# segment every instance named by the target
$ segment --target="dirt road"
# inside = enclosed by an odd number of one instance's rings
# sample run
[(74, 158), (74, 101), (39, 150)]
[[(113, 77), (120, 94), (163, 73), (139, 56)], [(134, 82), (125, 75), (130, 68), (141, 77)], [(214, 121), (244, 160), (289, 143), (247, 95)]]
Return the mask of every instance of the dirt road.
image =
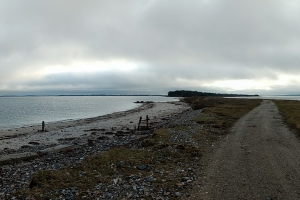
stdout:
[(198, 181), (197, 186), (198, 190), (191, 194), (191, 199), (283, 199), (300, 199), (300, 143), (293, 133), (285, 126), (276, 106), (272, 101), (264, 100), (261, 105), (256, 108), (239, 120), (233, 128), (233, 132), (226, 137), (222, 142), (215, 146), (211, 155), (204, 156), (202, 173), (204, 175)]

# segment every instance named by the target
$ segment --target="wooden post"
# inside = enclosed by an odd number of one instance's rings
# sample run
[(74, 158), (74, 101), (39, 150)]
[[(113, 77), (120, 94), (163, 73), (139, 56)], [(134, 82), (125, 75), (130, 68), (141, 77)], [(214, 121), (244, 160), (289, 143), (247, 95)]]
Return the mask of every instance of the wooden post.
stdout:
[(46, 131), (45, 130), (45, 123), (46, 122), (42, 121), (42, 132)]
[(138, 125), (138, 130), (140, 130), (140, 126), (142, 119), (142, 117), (140, 117)]
[(149, 129), (149, 118), (147, 114), (146, 119), (146, 128)]

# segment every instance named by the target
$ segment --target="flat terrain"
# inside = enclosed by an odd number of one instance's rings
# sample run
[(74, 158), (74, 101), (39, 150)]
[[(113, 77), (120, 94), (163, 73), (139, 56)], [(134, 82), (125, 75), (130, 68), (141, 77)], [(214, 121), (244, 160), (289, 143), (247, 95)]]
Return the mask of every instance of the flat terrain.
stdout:
[(190, 199), (300, 199), (300, 145), (295, 135), (291, 133), (284, 123), (282, 118), (274, 102), (265, 99), (261, 104), (239, 120), (232, 129), (232, 134), (228, 134), (224, 139), (215, 146), (211, 152), (204, 156), (201, 162), (202, 170), (202, 174), (195, 185), (196, 189), (191, 194)]
[[(153, 113), (152, 119), (158, 120), (165, 116), (154, 129), (107, 137), (100, 131), (103, 127), (102, 121), (111, 120), (110, 126), (116, 122), (120, 123), (125, 117), (130, 122), (126, 114), (106, 119), (96, 120), (90, 123), (63, 129), (76, 132), (80, 137), (61, 141), (65, 145), (73, 145), (68, 151), (42, 154), (38, 151), (38, 157), (26, 162), (9, 164), (2, 167), (1, 187), (2, 197), (13, 197), (20, 199), (58, 198), (73, 199), (170, 199), (300, 199), (300, 144), (297, 137), (286, 127), (285, 122), (293, 129), (297, 131), (298, 114), (297, 109), (300, 105), (296, 102), (276, 101), (280, 112), (274, 102), (269, 100), (230, 99), (224, 98), (189, 98), (185, 100), (196, 110), (189, 109), (186, 105), (168, 104), (169, 108), (164, 105), (143, 109), (144, 115)], [(84, 130), (90, 130), (94, 133), (83, 137), (79, 135), (90, 133)], [(35, 149), (44, 149), (43, 145), (37, 144)], [(29, 151), (33, 147), (29, 147), (22, 150)], [(162, 113), (153, 112), (157, 109)], [(140, 114), (135, 112), (128, 115)], [(2, 153), (8, 153), (7, 149)]]

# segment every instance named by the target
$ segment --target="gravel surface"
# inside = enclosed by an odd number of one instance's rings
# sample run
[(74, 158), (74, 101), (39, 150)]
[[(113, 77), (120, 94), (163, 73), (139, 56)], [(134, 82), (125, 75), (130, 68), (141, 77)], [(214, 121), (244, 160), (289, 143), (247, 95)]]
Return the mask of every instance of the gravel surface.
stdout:
[(226, 136), (219, 144), (212, 148), (211, 152), (205, 155), (201, 161), (200, 169), (197, 173), (202, 175), (195, 183), (195, 187), (189, 199), (287, 199), (300, 199), (300, 146), (298, 140), (292, 132), (285, 126), (281, 116), (276, 106), (272, 101), (264, 100), (261, 105), (256, 108), (239, 120), (233, 128), (232, 133)]
[[(138, 131), (117, 135), (116, 134), (104, 136), (96, 131), (92, 134), (86, 135), (76, 138), (69, 138), (64, 140), (60, 140), (60, 144), (67, 144), (73, 146), (72, 150), (67, 152), (41, 154), (39, 158), (30, 161), (1, 166), (0, 175), (0, 199), (8, 199), (9, 196), (18, 190), (28, 188), (30, 183), (31, 177), (36, 171), (43, 170), (55, 170), (65, 166), (71, 166), (81, 162), (86, 157), (106, 150), (116, 146), (126, 146), (129, 148), (142, 148), (141, 142), (143, 138), (151, 137), (152, 131)], [(154, 169), (153, 174), (164, 174), (174, 179), (180, 180), (178, 190), (174, 192), (167, 191), (163, 188), (158, 189), (154, 187), (152, 183), (155, 179), (151, 176), (144, 178), (137, 174), (132, 176), (113, 179), (111, 184), (102, 184), (100, 183), (89, 190), (83, 195), (76, 196), (78, 192), (77, 188), (63, 188), (58, 191), (54, 191), (58, 199), (69, 199), (80, 198), (105, 199), (120, 199), (119, 196), (126, 194), (124, 199), (141, 199), (142, 196), (147, 196), (147, 198), (156, 199), (186, 198), (186, 194), (181, 190), (189, 186), (197, 179), (194, 170), (194, 166), (182, 163), (178, 163), (178, 169), (173, 172), (159, 171)], [(179, 130), (170, 130), (171, 135), (170, 142), (178, 142), (195, 146), (200, 145), (189, 136), (197, 129), (203, 127), (192, 120), (201, 113), (201, 110), (196, 111), (189, 109), (181, 114), (162, 121), (156, 125), (156, 128), (167, 128), (179, 126), (185, 126), (189, 128), (185, 131)], [(4, 155), (29, 151), (32, 152), (39, 152), (44, 149), (49, 147), (42, 144), (37, 144), (33, 146), (25, 146), (18, 150), (6, 149), (0, 153)], [(16, 196), (11, 199), (18, 199)], [(196, 158), (195, 163), (197, 162), (198, 158)]]

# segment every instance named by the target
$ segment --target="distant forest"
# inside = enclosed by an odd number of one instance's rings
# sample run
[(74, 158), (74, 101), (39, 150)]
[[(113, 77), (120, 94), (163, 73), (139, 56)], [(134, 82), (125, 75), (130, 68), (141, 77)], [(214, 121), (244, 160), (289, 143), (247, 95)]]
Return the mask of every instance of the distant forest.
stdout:
[(221, 97), (247, 97), (260, 96), (256, 94), (256, 95), (237, 94), (226, 94), (216, 93), (200, 92), (196, 91), (182, 90), (178, 90), (174, 91), (169, 91), (168, 93), (168, 97), (189, 97), (200, 96)]

